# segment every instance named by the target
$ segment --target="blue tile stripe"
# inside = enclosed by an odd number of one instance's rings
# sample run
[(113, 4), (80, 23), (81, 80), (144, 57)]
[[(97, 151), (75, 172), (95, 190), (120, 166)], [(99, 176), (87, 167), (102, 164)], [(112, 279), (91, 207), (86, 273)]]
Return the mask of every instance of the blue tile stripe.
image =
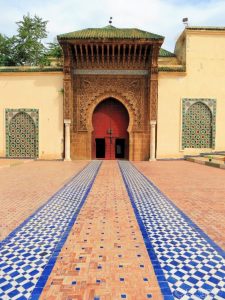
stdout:
[(81, 209), (94, 182), (96, 176), (101, 165), (101, 161), (92, 161), (71, 180), (67, 185), (62, 188), (55, 194), (39, 209), (5, 239), (0, 243), (0, 299), (6, 300), (11, 299), (17, 299), (21, 300), (32, 299), (38, 299), (51, 272), (58, 256)]
[(200, 235), (202, 235), (217, 252), (224, 258), (225, 258), (225, 251), (208, 236), (199, 226), (195, 223), (180, 209), (163, 193), (161, 191), (158, 187), (143, 174), (137, 169), (135, 165), (132, 164), (133, 168), (134, 168), (154, 187), (156, 191), (162, 195), (168, 201), (183, 217), (186, 221), (198, 231)]
[(147, 178), (142, 174), (129, 162), (122, 161), (118, 163), (130, 198), (151, 260), (163, 295), (165, 300), (174, 299), (179, 299), (186, 300), (193, 299), (220, 300), (225, 299), (225, 268), (224, 251), (218, 246), (196, 225), (182, 212)]
[(58, 194), (75, 178), (91, 163), (89, 163), (81, 169), (74, 177), (67, 182), (54, 194), (43, 204), (36, 210), (25, 220), (10, 233), (7, 237), (0, 241), (0, 249), (1, 249), (3, 245), (8, 243), (13, 236), (15, 236), (16, 233), (21, 230), (21, 228), (25, 226), (30, 220), (33, 217), (46, 206), (46, 204), (50, 202), (52, 199), (53, 198)]

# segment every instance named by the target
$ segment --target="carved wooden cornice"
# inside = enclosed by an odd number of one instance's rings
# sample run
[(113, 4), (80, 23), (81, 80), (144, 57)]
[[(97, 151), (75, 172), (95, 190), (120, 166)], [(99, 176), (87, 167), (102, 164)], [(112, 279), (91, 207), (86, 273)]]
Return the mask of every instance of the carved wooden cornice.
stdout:
[[(64, 55), (64, 118), (71, 118), (73, 130), (87, 131), (87, 110), (93, 100), (99, 93), (112, 95), (118, 92), (128, 101), (127, 104), (131, 106), (133, 110), (134, 122), (133, 130), (144, 131), (146, 120), (156, 120), (157, 116), (158, 90), (158, 56), (162, 41), (129, 41), (125, 40), (103, 41), (75, 40), (77, 41), (65, 41), (61, 43)], [(94, 74), (97, 75), (87, 79), (87, 76), (92, 76), (88, 70), (97, 72), (98, 71), (111, 70), (111, 74)], [(142, 72), (141, 74), (130, 75), (129, 71)], [(113, 70), (123, 71), (123, 74), (113, 74)], [(146, 81), (146, 85), (138, 86), (142, 80)], [(141, 77), (134, 80), (133, 77), (128, 78), (128, 76), (137, 76)], [(86, 74), (81, 74), (83, 69)], [(81, 80), (80, 76), (85, 77)], [(85, 82), (87, 83), (84, 89)], [(76, 70), (80, 72), (79, 75)], [(121, 78), (116, 76), (122, 76)]]
[(115, 41), (111, 42), (95, 41), (88, 41), (82, 40), (80, 41), (76, 41), (64, 42), (62, 45), (64, 53), (64, 65), (73, 64), (75, 68), (80, 69), (84, 68), (87, 69), (103, 69), (107, 68), (114, 69), (148, 69), (154, 63), (156, 58), (158, 59), (158, 55), (161, 42), (157, 41), (153, 42), (141, 41)]

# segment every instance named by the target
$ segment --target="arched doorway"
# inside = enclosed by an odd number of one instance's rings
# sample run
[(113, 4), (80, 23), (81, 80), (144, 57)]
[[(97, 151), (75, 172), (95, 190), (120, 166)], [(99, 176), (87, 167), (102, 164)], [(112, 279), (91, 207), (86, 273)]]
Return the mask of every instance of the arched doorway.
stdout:
[(127, 110), (122, 103), (113, 98), (108, 98), (97, 105), (93, 113), (92, 121), (93, 125), (92, 144), (92, 158), (111, 159), (129, 159), (129, 135), (127, 130), (129, 123), (129, 116)]
[(18, 158), (34, 158), (37, 156), (36, 149), (36, 142), (37, 144), (36, 135), (36, 130), (34, 122), (31, 117), (27, 113), (23, 112), (18, 112), (12, 119), (9, 125), (9, 151), (8, 155), (9, 157)]

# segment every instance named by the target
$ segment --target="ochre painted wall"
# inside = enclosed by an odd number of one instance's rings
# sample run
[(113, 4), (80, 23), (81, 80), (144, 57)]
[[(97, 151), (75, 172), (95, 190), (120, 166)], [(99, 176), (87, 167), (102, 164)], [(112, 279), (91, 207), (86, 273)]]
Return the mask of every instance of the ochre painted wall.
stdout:
[[(225, 31), (213, 31), (185, 30), (182, 37), (187, 39), (182, 45), (186, 45), (186, 72), (179, 73), (163, 72), (159, 73), (158, 108), (157, 148), (157, 158), (178, 157), (183, 157), (184, 154), (198, 153), (212, 149), (185, 149), (183, 152), (181, 148), (182, 128), (182, 98), (209, 98), (216, 99), (216, 135), (215, 150), (225, 150), (225, 59)], [(183, 49), (178, 50), (183, 52)]]
[(11, 72), (13, 73), (0, 73), (0, 157), (4, 157), (6, 154), (5, 150), (6, 146), (5, 127), (5, 109), (9, 108), (14, 109), (20, 108), (35, 109), (39, 109), (39, 159), (61, 159), (63, 151), (63, 96), (60, 91), (63, 86), (63, 73), (59, 72), (51, 73), (35, 73), (23, 72), (17, 73)]
[[(158, 104), (157, 137), (157, 158), (163, 158), (182, 157), (186, 154), (197, 153), (205, 151), (209, 151), (212, 149), (186, 149), (183, 151), (181, 147), (182, 131), (182, 104), (181, 100), (184, 98), (211, 98), (216, 99), (216, 125), (215, 150), (225, 150), (225, 48), (225, 31), (193, 30), (186, 29), (178, 40), (176, 49), (177, 57), (182, 59), (182, 63), (186, 63), (186, 72), (159, 72)], [(39, 109), (39, 159), (61, 159), (63, 151), (63, 96), (60, 92), (63, 86), (63, 72), (57, 72), (41, 73), (19, 72), (0, 73), (0, 157), (5, 157), (5, 108), (26, 108)], [(132, 132), (130, 135), (130, 158), (134, 160), (149, 159), (149, 132), (144, 133)], [(81, 158), (90, 158), (91, 148), (91, 135), (87, 132), (71, 133), (71, 143), (75, 145), (76, 153), (73, 153), (73, 147), (71, 147), (71, 157), (75, 156)], [(76, 147), (82, 143), (83, 147)], [(133, 146), (136, 145), (135, 152)], [(139, 154), (146, 153), (145, 156)]]

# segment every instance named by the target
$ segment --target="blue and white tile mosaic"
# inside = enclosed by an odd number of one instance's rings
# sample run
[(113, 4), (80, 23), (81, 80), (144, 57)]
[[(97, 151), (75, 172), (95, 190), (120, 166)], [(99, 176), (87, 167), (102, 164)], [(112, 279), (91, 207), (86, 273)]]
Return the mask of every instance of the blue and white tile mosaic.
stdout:
[(198, 299), (213, 300), (220, 300), (225, 299), (225, 253), (183, 213), (155, 186), (129, 162), (121, 161), (119, 163), (123, 178), (135, 212), (150, 257), (160, 286), (165, 299), (200, 300)]
[(53, 267), (57, 257), (64, 243), (89, 192), (101, 163), (100, 161), (93, 161), (79, 173), (64, 187), (56, 193), (53, 197), (18, 228), (14, 231), (4, 240), (0, 244), (0, 299), (5, 300), (12, 299), (20, 300), (33, 299), (37, 299), (42, 290)]

